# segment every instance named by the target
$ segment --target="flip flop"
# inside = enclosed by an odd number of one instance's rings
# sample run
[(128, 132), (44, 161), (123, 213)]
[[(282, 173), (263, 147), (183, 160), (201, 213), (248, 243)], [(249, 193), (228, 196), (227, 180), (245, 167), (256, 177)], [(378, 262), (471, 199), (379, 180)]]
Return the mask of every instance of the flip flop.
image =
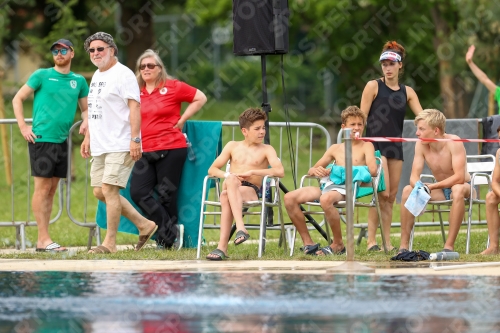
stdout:
[(91, 254), (107, 254), (112, 252), (106, 247), (102, 245), (100, 245), (96, 247), (91, 249), (88, 253)]
[(382, 249), (377, 245), (378, 244), (374, 245), (367, 250), (368, 251), (379, 251)]
[(135, 251), (140, 251), (145, 245), (148, 241), (154, 234), (158, 228), (158, 227), (156, 224), (153, 229), (146, 235), (139, 235), (139, 240), (136, 246)]
[[(235, 245), (239, 245), (243, 243), (250, 238), (250, 235), (241, 230), (240, 230), (238, 231), (237, 231), (234, 242)], [(237, 241), (239, 238), (243, 238), (241, 240), (237, 242)]]
[(455, 252), (452, 250), (443, 248), (441, 251), (442, 252)]
[[(229, 258), (223, 251), (217, 248), (217, 249), (214, 250), (208, 255), (207, 255), (206, 259), (213, 261), (221, 261), (227, 258)], [(213, 255), (218, 256), (216, 257), (209, 257), (209, 255)]]
[(330, 246), (326, 246), (322, 248), (315, 254), (320, 255), (341, 255), (346, 253), (346, 248), (344, 247), (341, 251), (337, 252), (333, 252), (333, 251)]
[(53, 242), (52, 243), (48, 245), (44, 248), (36, 248), (36, 252), (50, 252), (54, 253), (61, 252), (66, 252), (69, 250), (67, 249), (63, 249), (62, 246), (57, 243)]

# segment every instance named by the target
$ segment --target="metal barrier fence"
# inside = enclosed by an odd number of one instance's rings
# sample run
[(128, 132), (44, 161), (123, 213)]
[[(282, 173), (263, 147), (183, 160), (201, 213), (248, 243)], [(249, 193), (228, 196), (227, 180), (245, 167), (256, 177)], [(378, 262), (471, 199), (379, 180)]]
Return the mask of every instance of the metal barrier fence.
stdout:
[[(5, 160), (10, 160), (9, 166), (4, 167), (6, 172), (12, 172), (12, 183), (3, 185), (0, 179), (0, 192), (2, 187), (10, 189), (10, 216), (0, 214), (0, 227), (14, 227), (16, 231), (16, 249), (26, 250), (26, 238), (25, 227), (36, 226), (36, 222), (32, 216), (31, 207), (32, 190), (31, 185), (33, 181), (30, 170), (29, 156), (26, 142), (20, 133), (15, 119), (1, 119), (0, 123), (8, 138), (7, 152), (4, 151)], [(51, 224), (62, 218), (64, 210), (70, 221), (81, 227), (89, 228), (88, 239), (88, 248), (95, 237), (98, 245), (100, 244), (100, 230), (93, 218), (89, 221), (88, 216), (95, 216), (97, 202), (93, 195), (90, 187), (89, 166), (89, 159), (84, 160), (79, 155), (79, 143), (83, 138), (78, 132), (80, 121), (71, 126), (68, 144), (68, 171), (67, 178), (60, 181), (57, 195), (54, 204), (54, 209), (57, 205), (57, 211), (51, 220)], [(303, 122), (299, 123), (289, 123), (294, 146), (295, 174), (299, 177), (303, 174), (322, 156), (324, 152), (331, 144), (331, 139), (328, 131), (322, 126), (315, 123)], [(269, 134), (271, 142), (286, 169), (290, 162), (290, 150), (285, 122), (270, 122)], [(237, 122), (223, 121), (222, 141), (223, 145), (229, 141), (243, 139)], [(293, 189), (294, 184), (289, 171), (284, 180), (289, 189)], [(19, 211), (25, 208), (27, 213), (21, 215)], [(27, 124), (31, 124), (32, 119), (26, 119)], [(62, 200), (66, 196), (66, 206)]]

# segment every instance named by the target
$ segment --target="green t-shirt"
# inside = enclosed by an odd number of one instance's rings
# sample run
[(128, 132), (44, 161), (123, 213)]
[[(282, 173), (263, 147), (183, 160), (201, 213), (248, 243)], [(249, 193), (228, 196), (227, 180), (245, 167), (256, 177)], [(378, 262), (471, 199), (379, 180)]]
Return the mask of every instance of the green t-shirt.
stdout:
[(494, 97), (497, 102), (499, 109), (499, 115), (500, 113), (500, 88), (498, 85), (496, 88)]
[(65, 141), (69, 134), (69, 130), (74, 121), (79, 99), (87, 96), (89, 91), (87, 83), (83, 76), (70, 72), (67, 74), (62, 74), (58, 72), (53, 68), (41, 69), (34, 72), (27, 81), (27, 85), (34, 90), (33, 121), (33, 131), (37, 137), (35, 142), (42, 142), (61, 143)]

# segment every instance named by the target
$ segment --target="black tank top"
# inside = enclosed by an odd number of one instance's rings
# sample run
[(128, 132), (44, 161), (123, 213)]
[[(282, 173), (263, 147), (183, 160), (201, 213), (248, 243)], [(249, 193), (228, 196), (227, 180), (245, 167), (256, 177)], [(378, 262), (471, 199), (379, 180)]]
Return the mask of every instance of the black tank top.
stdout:
[(366, 137), (401, 137), (402, 135), (404, 120), (406, 111), (407, 101), (406, 86), (402, 84), (399, 84), (399, 90), (395, 91), (389, 88), (381, 79), (377, 79), (378, 87), (378, 92), (376, 97), (373, 101), (370, 110), (367, 121)]
[[(406, 111), (407, 99), (406, 88), (404, 84), (399, 84), (399, 90), (395, 91), (391, 89), (380, 79), (378, 79), (378, 92), (376, 97), (373, 101), (370, 110), (367, 121), (366, 137), (402, 137), (403, 126)], [(402, 142), (373, 142), (375, 150), (379, 150), (382, 155), (389, 159), (404, 160), (403, 155)]]

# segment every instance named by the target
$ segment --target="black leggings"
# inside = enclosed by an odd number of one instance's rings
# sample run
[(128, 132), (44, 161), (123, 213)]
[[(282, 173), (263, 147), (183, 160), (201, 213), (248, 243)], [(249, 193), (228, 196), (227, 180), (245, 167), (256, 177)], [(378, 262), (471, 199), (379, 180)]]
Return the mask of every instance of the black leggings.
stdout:
[(156, 240), (157, 244), (168, 248), (172, 246), (176, 237), (176, 226), (178, 222), (178, 213), (177, 206), (178, 190), (180, 183), (183, 168), (187, 154), (187, 148), (177, 149), (143, 153), (142, 158), (135, 163), (132, 173), (130, 192), (132, 200), (143, 210), (147, 217), (155, 222), (158, 226)]

